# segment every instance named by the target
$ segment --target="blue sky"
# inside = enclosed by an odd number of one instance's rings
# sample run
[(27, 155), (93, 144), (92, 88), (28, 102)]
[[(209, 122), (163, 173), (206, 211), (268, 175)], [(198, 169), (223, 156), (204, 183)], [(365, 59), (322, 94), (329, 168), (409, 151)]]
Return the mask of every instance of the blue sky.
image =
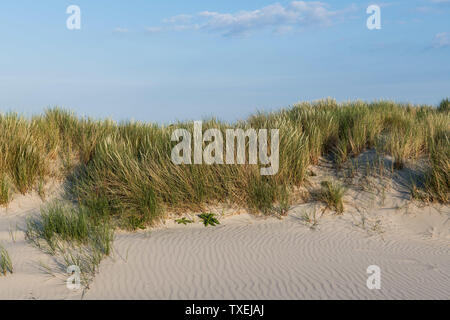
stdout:
[[(351, 99), (391, 99), (404, 102), (437, 104), (443, 97), (450, 95), (450, 0), (416, 0), (384, 2), (350, 1), (306, 1), (164, 0), (74, 0), (70, 1), (56, 0), (3, 0), (0, 5), (0, 111), (17, 111), (28, 115), (38, 113), (46, 108), (58, 105), (92, 117), (110, 117), (116, 120), (131, 119), (162, 122), (200, 119), (212, 116), (231, 121), (245, 117), (257, 110), (271, 110), (301, 101), (332, 97), (340, 101)], [(366, 8), (371, 4), (380, 4), (382, 29), (369, 31), (366, 26)], [(78, 5), (81, 10), (81, 30), (67, 30), (68, 5)]]

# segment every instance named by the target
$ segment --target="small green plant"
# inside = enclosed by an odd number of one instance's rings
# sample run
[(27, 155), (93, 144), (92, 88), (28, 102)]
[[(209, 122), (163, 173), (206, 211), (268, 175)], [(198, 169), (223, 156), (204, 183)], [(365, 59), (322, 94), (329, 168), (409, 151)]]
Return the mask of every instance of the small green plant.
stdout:
[(202, 220), (205, 227), (209, 226), (215, 226), (221, 223), (215, 218), (216, 215), (212, 213), (204, 213), (197, 216)]
[(177, 224), (181, 224), (185, 225), (193, 223), (193, 221), (188, 219), (184, 217), (183, 218), (175, 220), (175, 221)]
[(315, 230), (317, 227), (319, 223), (317, 217), (317, 210), (315, 209), (311, 211), (304, 211), (301, 216), (301, 220), (312, 230)]
[(364, 212), (360, 212), (361, 216), (361, 222), (355, 223), (354, 225), (361, 228), (369, 233), (376, 233), (380, 235), (384, 233), (381, 220), (377, 220), (369, 219)]
[(337, 214), (342, 214), (344, 211), (344, 206), (343, 199), (346, 189), (340, 184), (336, 182), (326, 181), (321, 182), (321, 189), (319, 193), (319, 200), (323, 201), (327, 206), (329, 208), (336, 211)]
[(2, 273), (5, 277), (7, 273), (8, 272), (12, 274), (13, 272), (13, 267), (12, 262), (8, 253), (6, 249), (0, 244), (0, 273)]

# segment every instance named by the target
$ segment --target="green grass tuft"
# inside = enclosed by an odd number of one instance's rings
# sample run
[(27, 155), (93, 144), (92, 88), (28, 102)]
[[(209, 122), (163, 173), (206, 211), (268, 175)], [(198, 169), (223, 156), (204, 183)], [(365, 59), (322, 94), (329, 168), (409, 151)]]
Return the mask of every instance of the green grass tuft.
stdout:
[(321, 189), (319, 193), (319, 199), (325, 203), (327, 207), (333, 210), (338, 214), (342, 214), (344, 211), (344, 203), (343, 198), (345, 194), (346, 190), (340, 183), (328, 181), (323, 181), (321, 184)]
[(12, 274), (13, 272), (13, 265), (10, 257), (7, 250), (0, 244), (0, 274), (2, 274), (5, 276), (6, 276), (8, 272)]
[(84, 283), (87, 286), (97, 270), (102, 259), (108, 256), (112, 253), (112, 244), (114, 237), (114, 229), (112, 224), (105, 220), (102, 221), (91, 218), (96, 216), (91, 214), (88, 208), (84, 207), (79, 208), (59, 201), (55, 201), (42, 208), (40, 215), (34, 218), (27, 219), (26, 239), (49, 254), (62, 258), (67, 267), (73, 265), (78, 265), (85, 280)]

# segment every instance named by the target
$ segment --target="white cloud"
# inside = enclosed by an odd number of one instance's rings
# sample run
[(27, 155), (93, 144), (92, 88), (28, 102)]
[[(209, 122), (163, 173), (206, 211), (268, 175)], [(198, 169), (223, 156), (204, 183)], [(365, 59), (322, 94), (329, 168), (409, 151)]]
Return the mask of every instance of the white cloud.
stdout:
[(164, 20), (167, 23), (173, 23), (173, 30), (200, 29), (215, 32), (219, 32), (226, 36), (249, 34), (253, 31), (268, 28), (277, 33), (284, 33), (297, 27), (298, 28), (310, 26), (330, 26), (349, 11), (354, 11), (354, 6), (344, 10), (336, 11), (330, 10), (328, 5), (319, 1), (293, 1), (285, 6), (278, 3), (274, 4), (252, 11), (241, 11), (234, 13), (225, 13), (206, 11), (198, 13), (194, 16), (188, 15), (180, 15)]
[(450, 33), (447, 32), (437, 33), (436, 35), (433, 42), (433, 47), (436, 48), (440, 48), (449, 47), (450, 45)]

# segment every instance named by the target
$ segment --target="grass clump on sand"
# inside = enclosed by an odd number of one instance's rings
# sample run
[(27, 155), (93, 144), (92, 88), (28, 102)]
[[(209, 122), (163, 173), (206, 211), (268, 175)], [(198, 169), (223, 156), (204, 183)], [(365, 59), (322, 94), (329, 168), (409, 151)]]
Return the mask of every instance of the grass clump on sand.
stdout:
[[(187, 210), (204, 211), (210, 203), (232, 203), (246, 207), (257, 213), (269, 214), (277, 210), (274, 204), (288, 205), (288, 193), (306, 182), (310, 165), (318, 164), (321, 157), (331, 159), (338, 170), (348, 160), (371, 148), (379, 154), (392, 156), (394, 169), (399, 170), (417, 161), (425, 160), (423, 179), (418, 184), (429, 200), (445, 203), (449, 202), (449, 153), (450, 117), (448, 111), (448, 98), (438, 108), (424, 105), (416, 106), (385, 101), (367, 103), (360, 101), (341, 103), (328, 99), (310, 103), (304, 102), (276, 112), (255, 114), (244, 121), (225, 123), (213, 119), (203, 122), (203, 130), (219, 129), (225, 138), (227, 129), (280, 129), (279, 170), (275, 176), (260, 177), (258, 165), (174, 165), (171, 160), (171, 152), (176, 143), (171, 141), (172, 132), (179, 127), (193, 133), (193, 123), (177, 123), (167, 126), (137, 122), (116, 123), (109, 120), (101, 121), (76, 117), (73, 113), (56, 108), (47, 111), (42, 115), (26, 118), (13, 114), (0, 115), (0, 203), (7, 204), (11, 198), (11, 190), (25, 193), (35, 190), (42, 194), (42, 182), (52, 178), (67, 179), (68, 194), (85, 212), (91, 222), (108, 220), (112, 225), (131, 230), (152, 226), (165, 217), (165, 212)], [(250, 144), (247, 138), (245, 142), (247, 152)]]
[(6, 276), (7, 272), (11, 273), (12, 275), (13, 271), (13, 265), (7, 250), (0, 244), (0, 274), (4, 274), (2, 275)]
[(342, 214), (344, 211), (344, 203), (343, 198), (345, 194), (346, 190), (340, 183), (329, 181), (323, 181), (321, 184), (321, 189), (318, 194), (318, 198), (326, 204), (328, 208), (334, 210), (338, 214)]
[(114, 236), (113, 226), (108, 220), (94, 220), (88, 209), (84, 207), (78, 207), (58, 201), (55, 201), (42, 208), (41, 212), (38, 216), (27, 220), (26, 238), (47, 253), (63, 260), (66, 267), (75, 265), (80, 268), (83, 279), (83, 283), (87, 286), (97, 270), (100, 263), (103, 258), (110, 255), (112, 251), (112, 244)]

